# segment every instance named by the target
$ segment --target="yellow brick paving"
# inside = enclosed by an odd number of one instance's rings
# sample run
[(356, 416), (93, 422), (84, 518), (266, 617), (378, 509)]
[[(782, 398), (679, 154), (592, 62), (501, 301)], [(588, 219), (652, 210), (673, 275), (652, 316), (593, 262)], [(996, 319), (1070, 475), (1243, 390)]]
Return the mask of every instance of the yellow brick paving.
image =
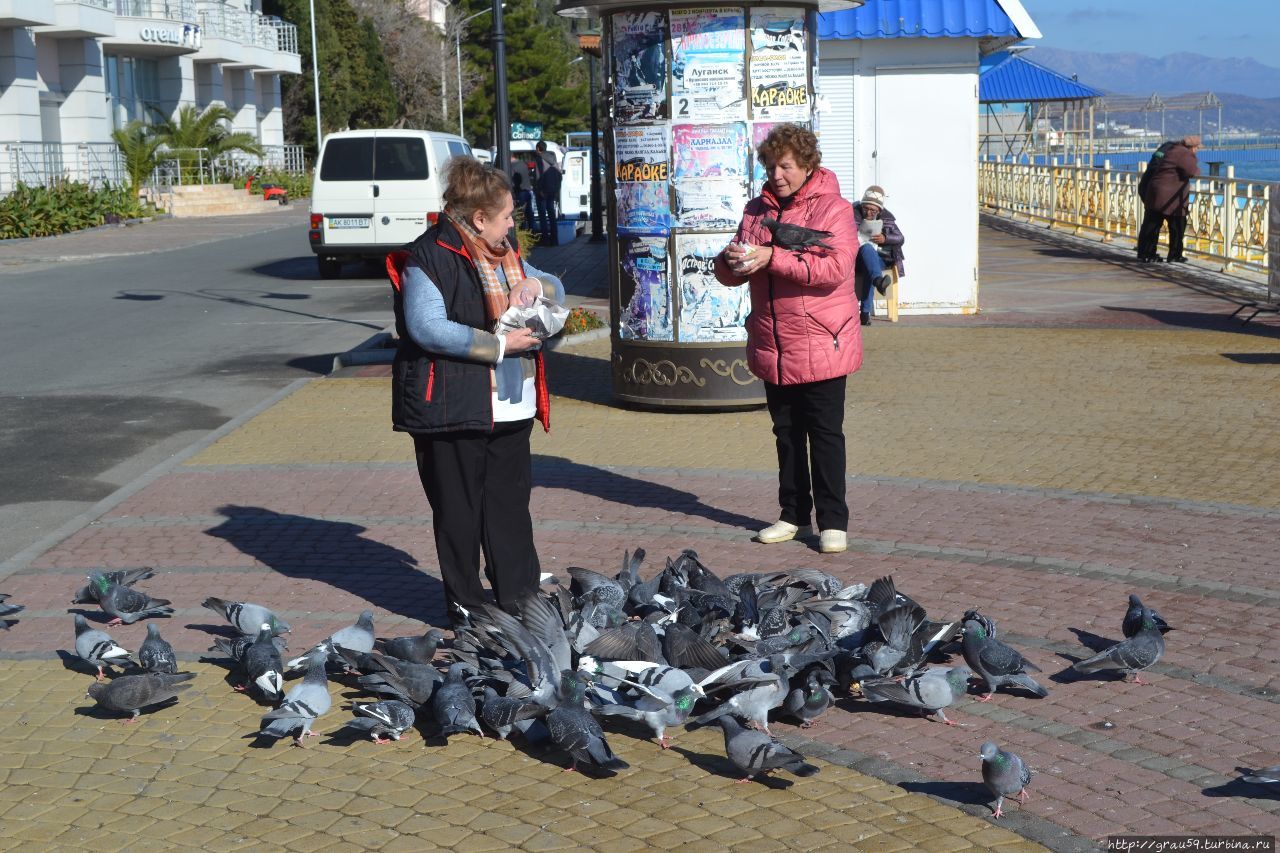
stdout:
[[(195, 685), (174, 705), (146, 714), (133, 726), (82, 712), (88, 677), (37, 661), (10, 662), (0, 672), (0, 693), (8, 723), (0, 734), (0, 849), (140, 850), (194, 847), (213, 852), (268, 847), (300, 851), (341, 848), (404, 851), (444, 848), (458, 851), (595, 849), (613, 852), (649, 849), (782, 851), (833, 848), (883, 851), (903, 849), (1020, 851), (1044, 849), (990, 823), (837, 765), (817, 760), (821, 774), (785, 787), (734, 783), (718, 729), (678, 734), (672, 750), (618, 733), (610, 737), (615, 750), (633, 766), (611, 779), (588, 778), (526, 754), (509, 743), (467, 735), (452, 737), (447, 746), (427, 744), (414, 732), (395, 745), (378, 746), (364, 739), (345, 746), (317, 737), (303, 750), (283, 741), (270, 750), (250, 746), (263, 708), (226, 687), (221, 668), (197, 663)], [(314, 728), (328, 736), (349, 716), (341, 708), (342, 686), (330, 684), (336, 705)]]
[[(1184, 330), (874, 327), (867, 343), (867, 369), (851, 379), (846, 427), (851, 473), (1114, 493), (1271, 507), (1280, 506), (1280, 480), (1258, 461), (1280, 457), (1280, 374), (1274, 369), (1280, 339), (1261, 335)], [(766, 412), (712, 414), (640, 413), (609, 406), (608, 340), (598, 340), (550, 357), (556, 386), (568, 392), (554, 399), (552, 435), (534, 435), (534, 452), (580, 463), (773, 471), (774, 450)], [(389, 379), (316, 381), (188, 461), (198, 465), (411, 461), (409, 440), (389, 430)]]

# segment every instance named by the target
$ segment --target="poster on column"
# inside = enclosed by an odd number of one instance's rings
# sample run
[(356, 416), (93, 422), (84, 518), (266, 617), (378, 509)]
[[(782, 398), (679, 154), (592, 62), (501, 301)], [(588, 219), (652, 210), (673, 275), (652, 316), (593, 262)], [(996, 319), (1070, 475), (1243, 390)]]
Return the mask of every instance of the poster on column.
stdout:
[(622, 124), (667, 118), (667, 75), (665, 45), (665, 15), (661, 12), (626, 12), (614, 14), (612, 45), (615, 87), (615, 121)]
[(633, 182), (629, 183), (617, 183), (615, 192), (618, 234), (627, 236), (648, 235), (666, 235), (670, 232), (672, 218), (668, 185), (664, 182)]
[(678, 279), (679, 299), (679, 342), (725, 342), (746, 340), (745, 320), (750, 311), (750, 287), (726, 287), (717, 281), (714, 274), (714, 259), (732, 239), (735, 232), (679, 235), (675, 238), (675, 268)]
[(746, 97), (744, 86), (745, 64), (745, 20), (742, 8), (672, 9), (670, 16), (672, 47), (672, 113), (675, 121), (728, 122), (747, 118)]
[(624, 340), (673, 341), (672, 304), (667, 265), (667, 242), (665, 238), (637, 237), (618, 240), (621, 263), (620, 304), (624, 306), (619, 318), (619, 337)]
[[(764, 165), (760, 160), (757, 149), (773, 128), (783, 122), (753, 122), (751, 129), (751, 152), (752, 160), (751, 193), (752, 197), (760, 195), (767, 177), (765, 173)], [(791, 122), (806, 129), (811, 129), (808, 121)]]
[(675, 183), (675, 219), (674, 226), (682, 229), (713, 230), (736, 229), (742, 217), (742, 213), (748, 199), (746, 186), (741, 180), (683, 180)]
[(615, 177), (618, 182), (665, 182), (669, 180), (670, 141), (668, 125), (654, 125), (619, 127), (614, 129)]
[(1270, 301), (1275, 302), (1280, 301), (1280, 194), (1274, 191), (1269, 201), (1269, 227), (1267, 243), (1269, 258), (1268, 288)]
[(808, 78), (809, 63), (803, 10), (763, 7), (750, 10), (752, 52), (749, 69), (753, 118), (775, 121), (809, 120), (811, 107)]
[(744, 181), (747, 175), (747, 128), (744, 121), (723, 125), (672, 125), (673, 158), (672, 171), (674, 179), (701, 178), (732, 178)]

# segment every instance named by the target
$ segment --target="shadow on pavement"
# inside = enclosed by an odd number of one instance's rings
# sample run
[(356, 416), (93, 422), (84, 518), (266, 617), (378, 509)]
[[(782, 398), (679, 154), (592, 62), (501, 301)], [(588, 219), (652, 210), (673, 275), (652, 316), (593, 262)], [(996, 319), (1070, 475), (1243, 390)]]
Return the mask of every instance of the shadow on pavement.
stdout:
[[(1234, 779), (1229, 782), (1218, 786), (1204, 788), (1201, 793), (1207, 797), (1234, 797), (1264, 801), (1273, 801), (1280, 800), (1280, 785), (1262, 785), (1245, 782), (1241, 779)], [(1253, 773), (1252, 769), (1240, 767), (1236, 771), (1247, 775)]]
[(694, 493), (601, 468), (579, 463), (560, 457), (536, 454), (532, 457), (534, 486), (569, 490), (633, 508), (651, 508), (684, 515), (697, 516), (713, 522), (731, 527), (755, 530), (767, 524), (760, 519), (747, 516), (706, 504)]
[(600, 405), (612, 406), (612, 383), (608, 359), (596, 358), (555, 350), (550, 353), (547, 359), (547, 379), (549, 392), (553, 395)]
[(205, 532), (227, 541), (243, 552), (287, 577), (318, 581), (343, 590), (391, 613), (437, 625), (445, 621), (443, 587), (440, 581), (418, 568), (416, 559), (406, 552), (361, 535), (367, 529), (359, 525), (280, 513), (261, 507), (226, 505), (217, 510), (227, 520)]
[[(308, 281), (321, 282), (314, 254), (282, 259), (242, 270), (244, 272), (287, 281)], [(386, 279), (386, 274), (383, 261), (351, 261), (343, 264), (340, 279)]]
[(990, 792), (982, 782), (938, 781), (908, 781), (899, 783), (899, 787), (909, 792), (924, 794), (939, 799), (964, 805), (988, 806), (994, 799)]
[(1257, 365), (1280, 365), (1280, 353), (1222, 353), (1223, 357), (1240, 364)]
[(1167, 326), (1200, 330), (1230, 332), (1265, 338), (1280, 338), (1280, 327), (1250, 324), (1243, 324), (1239, 319), (1228, 314), (1210, 313), (1195, 311), (1179, 311), (1103, 305), (1103, 309), (1108, 311), (1138, 314), (1149, 318)]

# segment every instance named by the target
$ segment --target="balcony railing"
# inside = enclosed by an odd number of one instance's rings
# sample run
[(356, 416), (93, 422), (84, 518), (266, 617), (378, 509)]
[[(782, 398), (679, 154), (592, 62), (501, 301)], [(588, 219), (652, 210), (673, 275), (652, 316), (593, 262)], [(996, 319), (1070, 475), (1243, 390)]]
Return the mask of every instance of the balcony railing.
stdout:
[(295, 24), (285, 22), (277, 18), (265, 17), (260, 20), (263, 27), (267, 31), (274, 30), (275, 43), (273, 49), (283, 52), (298, 55), (298, 45), (297, 28)]
[(111, 9), (113, 4), (110, 0), (55, 0), (55, 3), (69, 5), (81, 5), (103, 9)]
[(197, 17), (194, 0), (115, 0), (116, 14), (120, 16), (160, 19), (179, 22), (196, 21)]
[(205, 38), (220, 38), (243, 43), (249, 41), (250, 23), (250, 13), (221, 4), (207, 4), (200, 7), (200, 22)]
[[(1083, 166), (1031, 165), (984, 161), (979, 164), (979, 203), (985, 211), (1003, 216), (1031, 220), (1084, 233), (1100, 234), (1104, 240), (1119, 238), (1135, 241), (1144, 211), (1136, 191), (1140, 172)], [(1220, 264), (1223, 271), (1246, 270), (1265, 274), (1270, 267), (1267, 246), (1269, 201), (1280, 185), (1234, 178), (1230, 170), (1226, 177), (1193, 178), (1185, 239), (1185, 254)]]

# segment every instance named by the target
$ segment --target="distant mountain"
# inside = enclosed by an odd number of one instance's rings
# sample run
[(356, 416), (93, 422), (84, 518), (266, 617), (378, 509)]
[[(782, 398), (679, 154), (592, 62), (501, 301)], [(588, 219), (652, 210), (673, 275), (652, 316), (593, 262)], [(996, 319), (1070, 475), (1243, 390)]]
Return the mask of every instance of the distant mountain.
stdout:
[[(1280, 133), (1280, 69), (1264, 65), (1252, 59), (1218, 59), (1192, 53), (1179, 53), (1157, 58), (1134, 53), (1097, 53), (1038, 47), (1024, 54), (1027, 58), (1068, 76), (1075, 75), (1080, 82), (1107, 93), (1145, 96), (1156, 93), (1166, 96), (1213, 91), (1223, 103), (1223, 125), (1229, 129), (1246, 129), (1267, 133)], [(1217, 110), (1205, 110), (1203, 127), (1200, 114), (1194, 111), (1168, 111), (1165, 117), (1165, 135), (1171, 137), (1203, 131), (1207, 137), (1216, 130)], [(1137, 127), (1160, 130), (1160, 114), (1111, 113), (1108, 119)]]
[(1280, 96), (1280, 68), (1268, 66), (1251, 59), (1220, 59), (1193, 53), (1177, 53), (1157, 58), (1134, 53), (1100, 53), (1036, 47), (1025, 55), (1032, 60), (1069, 76), (1075, 74), (1080, 82), (1109, 93), (1140, 95), (1212, 91), (1220, 95), (1226, 91), (1265, 100)]

